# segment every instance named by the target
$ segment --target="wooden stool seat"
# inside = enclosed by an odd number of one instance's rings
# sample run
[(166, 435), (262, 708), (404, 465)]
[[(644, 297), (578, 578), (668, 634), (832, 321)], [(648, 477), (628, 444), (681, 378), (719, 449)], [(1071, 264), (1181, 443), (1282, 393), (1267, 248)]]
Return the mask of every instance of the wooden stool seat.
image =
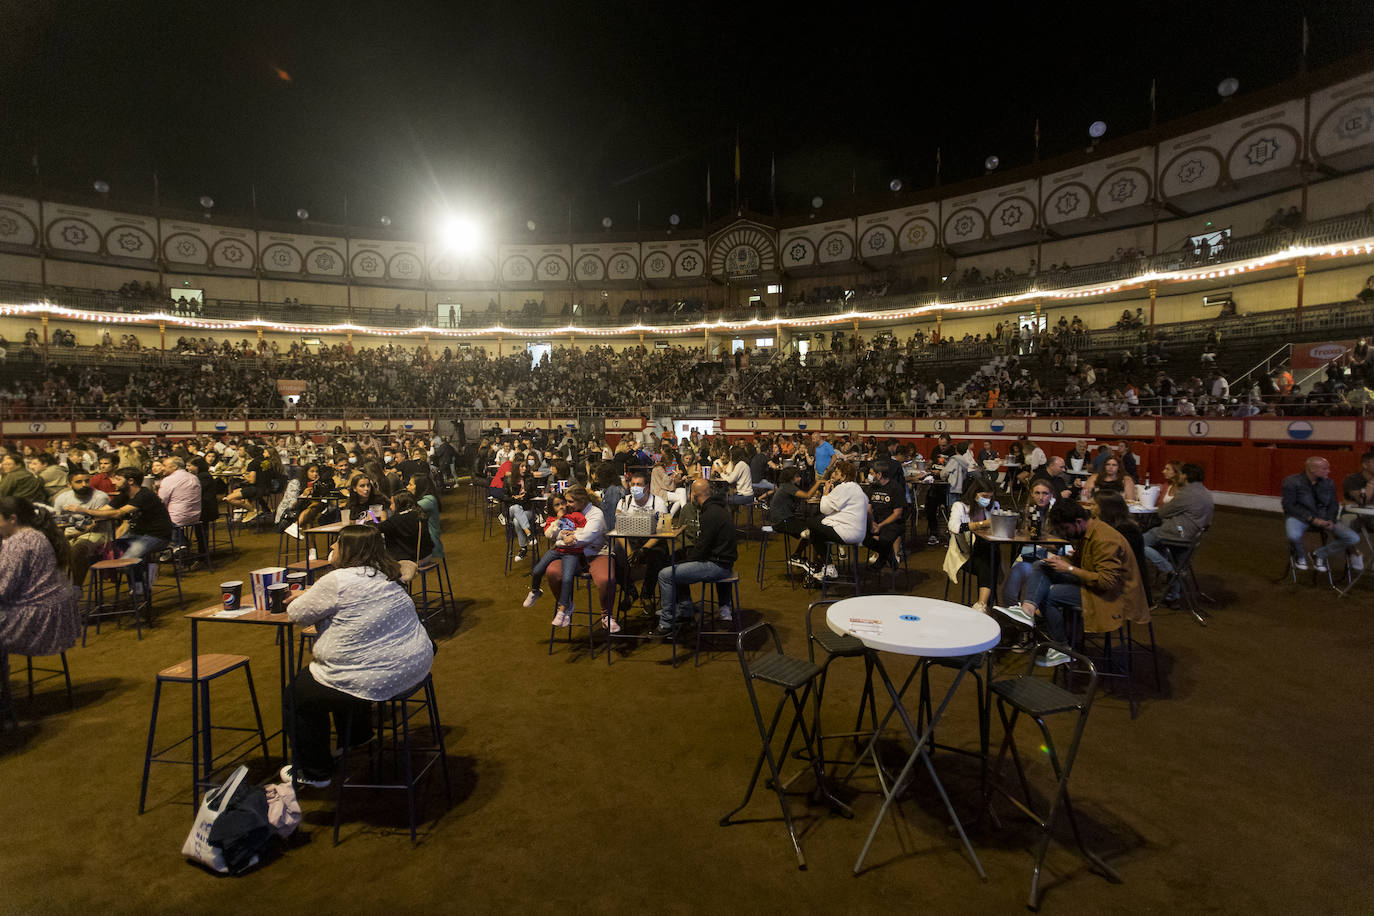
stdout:
[[(249, 656), (228, 654), (207, 654), (198, 657), (197, 678), (201, 680), (211, 679), (249, 662)], [(159, 671), (157, 677), (163, 680), (185, 683), (191, 682), (192, 661), (188, 659)]]

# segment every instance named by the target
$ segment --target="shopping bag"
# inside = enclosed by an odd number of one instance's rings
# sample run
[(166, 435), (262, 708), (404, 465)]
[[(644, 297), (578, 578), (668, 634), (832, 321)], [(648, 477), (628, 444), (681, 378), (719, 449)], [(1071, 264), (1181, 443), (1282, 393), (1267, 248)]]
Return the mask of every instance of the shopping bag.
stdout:
[(297, 799), (295, 791), (290, 781), (277, 784), (270, 784), (264, 787), (267, 801), (268, 821), (275, 832), (284, 839), (290, 835), (302, 821), (302, 810)]
[(192, 827), (183, 846), (182, 854), (219, 873), (228, 873), (229, 869), (226, 863), (222, 849), (210, 842), (211, 831), (215, 823), (228, 808), (230, 802), (248, 775), (248, 767), (240, 765), (222, 786), (207, 793), (203, 799)]

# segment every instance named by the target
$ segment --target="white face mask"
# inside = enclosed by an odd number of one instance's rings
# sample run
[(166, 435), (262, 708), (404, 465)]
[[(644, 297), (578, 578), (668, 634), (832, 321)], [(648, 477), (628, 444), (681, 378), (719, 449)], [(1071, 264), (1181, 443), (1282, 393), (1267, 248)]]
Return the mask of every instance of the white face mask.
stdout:
[(639, 501), (643, 499), (645, 494), (645, 489), (641, 486), (632, 486), (630, 491), (634, 500)]
[(356, 464), (358, 460), (357, 456), (349, 456), (348, 460), (350, 464)]

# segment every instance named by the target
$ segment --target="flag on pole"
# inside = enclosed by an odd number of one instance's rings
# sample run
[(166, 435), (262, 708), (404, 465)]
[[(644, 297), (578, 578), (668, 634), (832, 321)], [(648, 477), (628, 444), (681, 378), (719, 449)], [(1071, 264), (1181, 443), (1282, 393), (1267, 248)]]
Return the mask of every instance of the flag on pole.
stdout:
[(775, 215), (777, 210), (776, 199), (776, 156), (774, 152), (771, 158), (770, 165), (770, 199), (772, 211)]
[(1301, 48), (1301, 58), (1305, 65), (1309, 43), (1309, 29), (1307, 17), (1304, 15), (1302, 19)]
[(741, 177), (741, 158), (740, 135), (738, 127), (736, 131), (734, 158), (734, 179), (737, 185), (740, 181)]
[(709, 215), (711, 208), (712, 184), (710, 166), (708, 165), (706, 176), (706, 202), (707, 214)]
[(937, 147), (935, 162), (935, 184), (938, 186), (940, 180), (941, 166), (941, 149)]
[(153, 185), (154, 197), (153, 204), (155, 209), (160, 208), (160, 183), (158, 174), (155, 170), (153, 174)]
[(1040, 123), (1038, 117), (1035, 119), (1034, 130), (1034, 157), (1036, 161), (1038, 161), (1040, 148)]
[(1157, 111), (1157, 78), (1152, 78), (1150, 89), (1150, 108), (1152, 115)]

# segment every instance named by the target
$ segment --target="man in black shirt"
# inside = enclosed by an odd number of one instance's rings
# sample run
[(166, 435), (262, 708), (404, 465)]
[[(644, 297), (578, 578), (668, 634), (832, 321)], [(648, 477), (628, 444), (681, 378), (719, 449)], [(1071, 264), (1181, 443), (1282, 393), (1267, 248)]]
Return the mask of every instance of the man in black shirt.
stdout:
[(772, 456), (773, 445), (769, 437), (760, 437), (757, 443), (758, 449), (751, 457), (749, 461), (752, 485), (756, 495), (762, 494), (775, 489), (775, 485), (771, 480), (770, 460)]
[[(677, 617), (678, 607), (677, 588), (700, 582), (715, 582), (733, 575), (733, 565), (737, 558), (737, 537), (732, 517), (722, 495), (712, 495), (710, 483), (703, 479), (696, 479), (692, 485), (689, 498), (699, 512), (699, 535), (686, 560), (661, 570), (658, 577), (660, 605), (658, 627), (652, 632), (657, 636), (672, 637), (683, 620)], [(731, 608), (722, 605), (719, 614), (722, 619), (731, 620)]]
[(1066, 476), (1064, 459), (1056, 456), (1052, 458), (1033, 475), (1032, 482), (1043, 479), (1048, 481), (1052, 486), (1056, 499), (1073, 499), (1075, 495), (1073, 485)]
[(876, 565), (880, 558), (885, 560), (895, 569), (898, 560), (893, 546), (901, 537), (905, 528), (903, 520), (906, 504), (906, 490), (904, 481), (901, 476), (894, 473), (893, 464), (889, 459), (879, 459), (873, 465), (876, 477), (869, 494), (868, 534), (863, 543), (873, 552), (870, 558), (870, 565)]
[[(117, 490), (107, 507), (99, 508), (72, 507), (69, 511), (97, 518), (128, 519), (128, 532), (116, 541), (124, 558), (137, 558), (156, 554), (170, 545), (173, 526), (165, 506), (153, 491), (142, 486), (145, 476), (141, 468), (125, 467), (112, 472), (111, 479)], [(153, 564), (150, 560), (149, 581), (153, 578)]]

